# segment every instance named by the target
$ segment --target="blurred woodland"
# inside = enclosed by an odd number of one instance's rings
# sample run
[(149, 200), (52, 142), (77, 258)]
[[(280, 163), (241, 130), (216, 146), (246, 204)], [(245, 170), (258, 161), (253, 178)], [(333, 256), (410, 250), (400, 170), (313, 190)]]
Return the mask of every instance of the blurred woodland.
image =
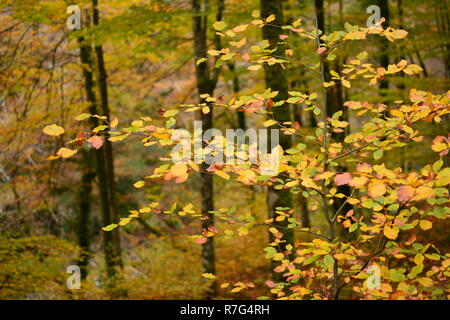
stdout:
[[(449, 9), (447, 0), (119, 0), (1, 0), (0, 13), (0, 299), (341, 299), (448, 299), (450, 268), (449, 238), (450, 132), (450, 66)], [(170, 158), (172, 129), (182, 128), (192, 132), (197, 118), (207, 130), (278, 128), (283, 156), (279, 176), (264, 177), (256, 166), (194, 164), (174, 165)], [(80, 7), (81, 29), (69, 30), (67, 6)], [(81, 289), (68, 289), (69, 265), (80, 266)], [(379, 265), (381, 282), (376, 288), (367, 287), (367, 266)], [(371, 4), (381, 9), (381, 26), (367, 28)]]

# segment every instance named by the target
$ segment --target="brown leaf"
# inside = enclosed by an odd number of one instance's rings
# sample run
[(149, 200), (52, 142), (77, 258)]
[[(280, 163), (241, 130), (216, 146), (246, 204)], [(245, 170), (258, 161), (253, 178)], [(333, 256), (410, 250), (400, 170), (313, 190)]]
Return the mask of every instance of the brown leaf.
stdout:
[(404, 203), (408, 202), (414, 196), (415, 190), (410, 186), (404, 185), (406, 186), (401, 186), (397, 191), (397, 195), (399, 202)]
[(98, 150), (103, 144), (103, 138), (99, 136), (95, 135), (88, 139), (88, 141), (91, 145), (93, 147)]
[(350, 173), (346, 172), (345, 172), (341, 174), (337, 174), (334, 179), (334, 181), (338, 186), (342, 185), (346, 185), (347, 184), (351, 181), (352, 177)]

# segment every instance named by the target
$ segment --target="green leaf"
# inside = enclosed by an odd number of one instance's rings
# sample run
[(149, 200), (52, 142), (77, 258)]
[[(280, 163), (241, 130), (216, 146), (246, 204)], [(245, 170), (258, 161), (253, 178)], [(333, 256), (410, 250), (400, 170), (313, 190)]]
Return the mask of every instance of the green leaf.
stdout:
[(433, 167), (433, 171), (436, 173), (440, 170), (443, 164), (443, 160), (441, 159), (440, 159), (434, 163), (432, 169)]
[(351, 225), (349, 229), (349, 233), (351, 233), (355, 231), (358, 227), (358, 223), (355, 223)]
[(228, 25), (224, 22), (222, 21), (218, 21), (213, 24), (213, 28), (217, 31), (221, 31), (225, 29), (227, 26)]
[(333, 257), (331, 257), (333, 256), (329, 254), (324, 257), (324, 263), (327, 268), (331, 268), (333, 267), (335, 262)]
[(109, 225), (105, 227), (102, 228), (102, 230), (107, 231), (111, 231), (118, 227), (118, 224), (112, 224), (110, 225)]
[(378, 159), (382, 158), (384, 151), (381, 149), (378, 150), (373, 153), (373, 155), (374, 159), (378, 160)]
[(74, 119), (78, 121), (84, 120), (91, 117), (91, 114), (83, 113), (79, 115)]
[(170, 118), (166, 123), (166, 129), (169, 129), (175, 125), (176, 121), (174, 118)]

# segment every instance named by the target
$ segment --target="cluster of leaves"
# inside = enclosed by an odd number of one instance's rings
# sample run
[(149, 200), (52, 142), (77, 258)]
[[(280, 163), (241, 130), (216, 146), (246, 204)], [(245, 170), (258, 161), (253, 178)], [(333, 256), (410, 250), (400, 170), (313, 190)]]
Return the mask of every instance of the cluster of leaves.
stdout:
[[(420, 244), (413, 232), (425, 232), (450, 215), (449, 198), (450, 168), (444, 166), (443, 158), (450, 150), (450, 137), (440, 136), (433, 138), (430, 148), (438, 154), (438, 160), (419, 169), (405, 173), (401, 168), (389, 168), (382, 162), (384, 155), (412, 143), (426, 143), (430, 139), (421, 135), (417, 127), (422, 123), (439, 122), (450, 113), (449, 93), (435, 94), (411, 89), (408, 101), (397, 101), (389, 105), (347, 100), (345, 107), (370, 116), (359, 131), (347, 134), (343, 142), (333, 141), (333, 133), (345, 132), (348, 125), (341, 110), (329, 118), (317, 98), (322, 92), (304, 93), (291, 90), (289, 99), (273, 102), (278, 93), (269, 89), (264, 92), (232, 99), (228, 102), (205, 95), (203, 104), (182, 106), (188, 112), (199, 110), (206, 114), (213, 108), (223, 108), (262, 115), (264, 127), (279, 127), (283, 134), (298, 136), (304, 141), (287, 150), (279, 149), (279, 173), (271, 176), (262, 171), (268, 164), (261, 160), (256, 164), (250, 163), (246, 152), (232, 148), (230, 152), (244, 163), (211, 164), (207, 171), (226, 180), (235, 180), (247, 185), (258, 184), (301, 194), (313, 203), (313, 209), (322, 214), (330, 226), (328, 232), (302, 228), (292, 214), (293, 208), (278, 207), (275, 218), (259, 221), (249, 215), (237, 217), (233, 216), (234, 209), (223, 208), (213, 212), (215, 221), (228, 225), (239, 224), (237, 231), (212, 227), (192, 237), (197, 244), (204, 244), (207, 237), (222, 236), (228, 238), (247, 235), (250, 229), (265, 225), (273, 235), (273, 241), (265, 250), (266, 257), (278, 263), (275, 271), (281, 274), (284, 280), (280, 282), (266, 281), (272, 294), (281, 299), (334, 298), (348, 284), (352, 284), (353, 291), (365, 298), (425, 298), (442, 296), (448, 293), (447, 283), (450, 270), (450, 256), (430, 243)], [(162, 119), (142, 118), (119, 130), (117, 119), (109, 123), (98, 115), (82, 114), (76, 119), (83, 120), (95, 116), (106, 122), (91, 130), (81, 133), (69, 143), (77, 143), (79, 147), (86, 142), (97, 149), (102, 147), (104, 130), (109, 128), (109, 141), (119, 142), (131, 136), (139, 136), (144, 147), (159, 144), (164, 147), (172, 147), (180, 142), (171, 139), (179, 110), (169, 110), (161, 113)], [(217, 69), (225, 62), (236, 59), (248, 64), (248, 71), (257, 71), (267, 64), (285, 66), (293, 54), (292, 49), (286, 49), (286, 57), (273, 56), (275, 50), (266, 39), (251, 46), (247, 38), (235, 39), (250, 27), (262, 28), (276, 19), (272, 16), (262, 20), (255, 11), (253, 21), (230, 28), (223, 22), (217, 22), (214, 27), (218, 35), (229, 40), (230, 46), (219, 51), (211, 50), (207, 53), (214, 58)], [(334, 60), (336, 50), (347, 41), (366, 39), (369, 35), (379, 35), (391, 41), (404, 38), (408, 32), (391, 28), (363, 28), (346, 24), (345, 30), (322, 36), (317, 30), (307, 32), (301, 28), (301, 21), (297, 20), (292, 25), (281, 27), (287, 34), (280, 37), (280, 44), (287, 45), (290, 35), (295, 34), (318, 42), (317, 53), (320, 63), (307, 67), (320, 74), (324, 60)], [(368, 56), (367, 52), (361, 52), (340, 73), (330, 70), (331, 82), (321, 82), (326, 91), (340, 82), (349, 89), (353, 80), (366, 78), (372, 86), (386, 76), (402, 72), (407, 75), (418, 73), (421, 68), (404, 60), (391, 65), (387, 69), (361, 62)], [(324, 118), (312, 136), (291, 122), (278, 122), (272, 117), (273, 109), (299, 103)], [(131, 212), (117, 224), (104, 227), (105, 232), (124, 225), (144, 214), (172, 214), (208, 220), (190, 203), (179, 206), (176, 202), (166, 211), (156, 202)], [(200, 166), (190, 159), (173, 165), (170, 158), (160, 158), (166, 163), (155, 169), (153, 174), (145, 178), (171, 180), (181, 183), (186, 181), (192, 172), (200, 172)], [(282, 229), (273, 223), (285, 220), (289, 222), (286, 228), (313, 236), (313, 241), (286, 245), (286, 250), (279, 250), (284, 242)], [(228, 152), (227, 144), (235, 144), (222, 137), (203, 142), (206, 152), (214, 156)], [(364, 280), (370, 276), (365, 269), (370, 265), (380, 266), (382, 283), (378, 289), (369, 288)], [(61, 148), (50, 160), (72, 157), (78, 149)], [(335, 225), (358, 235), (353, 241), (335, 235)], [(235, 292), (254, 287), (253, 282), (235, 282), (231, 290)], [(43, 128), (46, 135), (61, 135), (65, 129), (54, 125)], [(339, 191), (340, 186), (348, 186), (352, 192), (346, 195)], [(332, 209), (335, 202), (344, 200), (337, 211)], [(135, 182), (135, 188), (143, 188), (145, 180)], [(208, 63), (208, 59), (199, 59), (196, 64)], [(204, 273), (205, 278), (215, 279), (215, 275)], [(354, 209), (343, 212), (347, 204)], [(229, 283), (222, 283), (223, 288), (230, 287)], [(406, 241), (403, 234), (410, 236)]]

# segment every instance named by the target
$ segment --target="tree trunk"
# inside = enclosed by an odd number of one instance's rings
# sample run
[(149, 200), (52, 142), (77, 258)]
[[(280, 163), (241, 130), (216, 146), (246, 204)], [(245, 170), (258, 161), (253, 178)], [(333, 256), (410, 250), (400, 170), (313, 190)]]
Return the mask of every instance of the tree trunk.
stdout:
[(79, 208), (77, 225), (78, 241), (81, 250), (78, 262), (81, 272), (81, 279), (85, 279), (87, 276), (87, 268), (89, 261), (90, 253), (89, 249), (90, 243), (90, 224), (89, 224), (91, 213), (92, 189), (92, 184), (95, 178), (95, 173), (93, 169), (92, 157), (93, 155), (91, 150), (82, 150), (82, 161), (80, 166), (82, 172), (81, 183), (79, 191)]
[[(106, 128), (104, 136), (105, 140), (104, 145), (106, 160), (106, 166), (108, 185), (108, 189), (111, 208), (111, 219), (112, 223), (118, 223), (119, 219), (117, 200), (117, 196), (114, 165), (114, 159), (112, 143), (108, 140), (109, 136), (109, 128)], [(107, 73), (104, 61), (103, 49), (101, 45), (95, 45), (95, 49), (97, 61), (98, 73), (98, 79), (100, 92), (102, 115), (107, 117), (108, 124), (110, 121), (110, 113), (108, 99), (108, 94)], [(113, 247), (115, 252), (114, 257), (117, 261), (118, 266), (123, 267), (123, 264), (121, 254), (121, 249), (119, 229), (117, 228), (110, 232), (113, 234)], [(93, 0), (93, 24), (97, 27), (99, 24), (99, 19), (98, 2), (97, 0)]]
[[(240, 91), (240, 85), (239, 76), (236, 70), (236, 66), (233, 62), (229, 62), (231, 63), (228, 63), (228, 67), (232, 74), (233, 80), (233, 92), (236, 99), (239, 95)], [(237, 113), (238, 120), (237, 123), (237, 128), (239, 128), (245, 131), (246, 129), (246, 119), (245, 112), (243, 111)]]
[[(269, 41), (271, 49), (277, 48), (273, 55), (280, 57), (285, 57), (285, 46), (278, 44), (280, 35), (282, 34), (282, 30), (279, 26), (284, 25), (284, 21), (282, 4), (282, 0), (260, 0), (261, 11), (261, 15), (264, 19), (273, 14), (277, 18), (269, 25), (262, 27), (263, 38)], [(278, 91), (278, 95), (274, 99), (275, 102), (282, 100), (287, 100), (289, 96), (288, 93), (289, 87), (287, 71), (278, 64), (270, 66), (266, 64), (264, 66), (266, 87), (274, 91)], [(275, 207), (288, 207), (292, 208), (292, 198), (289, 190), (279, 190), (269, 187), (268, 196), (269, 218), (275, 218)], [(288, 103), (273, 109), (273, 117), (276, 121), (281, 122), (292, 121), (291, 116), (291, 111)], [(279, 230), (283, 235), (285, 242), (281, 244), (281, 250), (285, 252), (285, 247), (289, 244), (293, 245), (294, 241), (294, 232), (291, 230)], [(291, 135), (280, 134), (280, 139), (279, 143), (284, 151), (292, 147)], [(287, 223), (287, 219), (281, 222), (273, 222), (281, 227), (286, 227)], [(279, 277), (279, 273), (275, 273), (274, 277)], [(274, 235), (270, 234), (272, 241)]]
[[(110, 204), (106, 166), (106, 159), (104, 150), (102, 147), (101, 149), (92, 151), (94, 152), (96, 164), (96, 168), (102, 212), (102, 224), (105, 226), (112, 224), (110, 209)], [(83, 68), (84, 84), (87, 101), (89, 102), (89, 112), (92, 114), (98, 114), (97, 109), (97, 103), (94, 89), (93, 72), (92, 74), (93, 67), (91, 53), (91, 47), (82, 36), (78, 40), (80, 47), (80, 57)], [(111, 232), (103, 232), (103, 241), (105, 256), (107, 274), (110, 284), (114, 283), (114, 279), (117, 273), (116, 267), (118, 267), (114, 252), (113, 236)], [(94, 127), (98, 126), (98, 119), (91, 116), (91, 125)]]
[[(389, 55), (389, 41), (386, 39), (381, 39), (380, 50), (381, 50), (380, 55), (380, 63), (381, 67), (387, 69), (389, 65), (390, 60)], [(381, 10), (381, 16), (385, 18), (386, 21), (383, 24), (385, 30), (390, 24), (390, 14), (389, 9), (388, 0), (378, 0), (378, 3), (377, 3)], [(381, 95), (385, 96), (387, 95), (387, 91), (389, 87), (389, 82), (386, 78), (382, 80), (380, 80), (379, 87)]]
[[(207, 28), (208, 24), (207, 15), (208, 0), (192, 0), (192, 7), (194, 12), (193, 23), (194, 45), (195, 60), (203, 58), (207, 58)], [(204, 161), (201, 165), (201, 174), (200, 172), (201, 181), (202, 214), (209, 218), (202, 221), (202, 229), (207, 229), (213, 226), (214, 215), (210, 212), (214, 210), (213, 175), (206, 171), (208, 166)], [(196, 76), (198, 95), (207, 94), (212, 95), (217, 83), (219, 73), (219, 69), (215, 69), (211, 74), (207, 62), (195, 65)], [(208, 237), (206, 242), (202, 246), (202, 257), (203, 273), (216, 274), (215, 261), (214, 237)], [(203, 131), (213, 128), (213, 108), (210, 108), (210, 112), (207, 114), (200, 113)], [(217, 286), (215, 281), (209, 281), (210, 284), (206, 292), (206, 299), (212, 299), (217, 293)], [(224, 7), (223, 0), (217, 0), (218, 7), (216, 21), (221, 21)], [(216, 35), (215, 40), (216, 49), (220, 49), (220, 37)], [(205, 103), (204, 99), (199, 98), (201, 103)]]

